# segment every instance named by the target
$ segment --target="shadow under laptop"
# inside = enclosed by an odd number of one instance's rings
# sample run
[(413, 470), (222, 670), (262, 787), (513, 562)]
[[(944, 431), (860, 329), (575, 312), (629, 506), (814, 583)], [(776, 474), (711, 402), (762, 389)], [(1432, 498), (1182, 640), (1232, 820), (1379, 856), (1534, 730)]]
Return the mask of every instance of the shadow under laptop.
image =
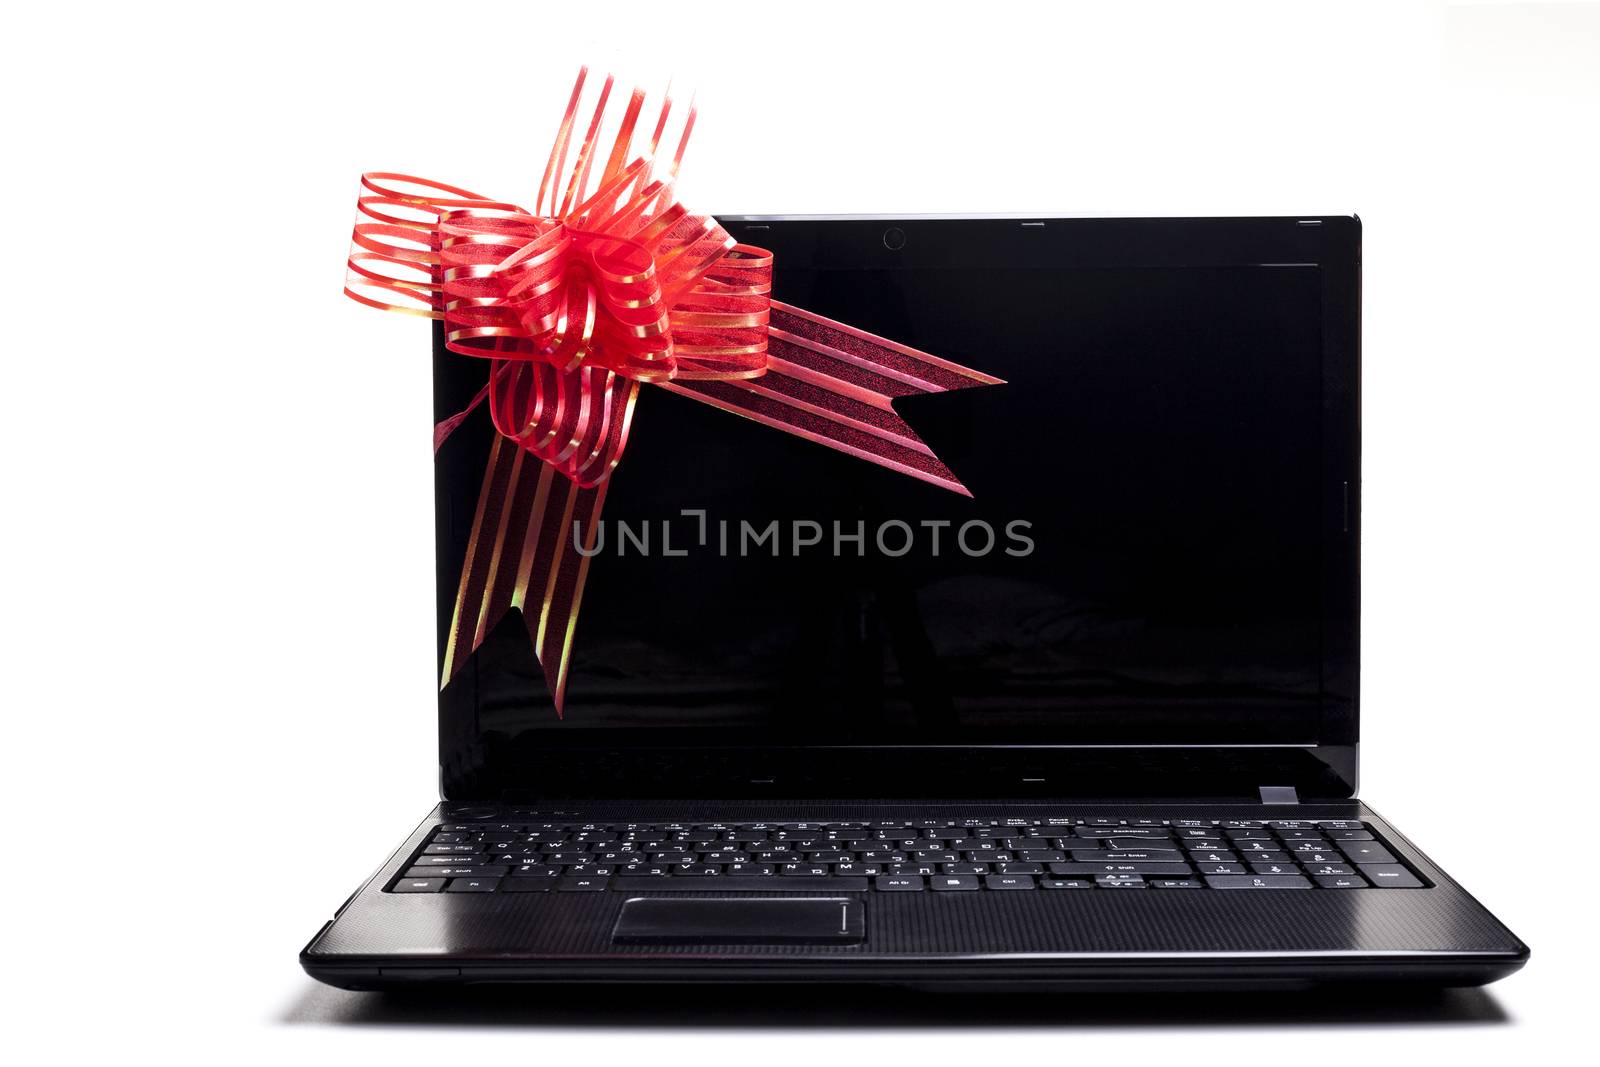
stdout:
[(284, 1023), (393, 1027), (834, 1028), (928, 1027), (958, 1029), (1009, 1028), (1188, 1027), (1192, 1028), (1496, 1024), (1510, 1021), (1500, 1003), (1485, 989), (1380, 988), (1286, 992), (1047, 993), (1034, 990), (1013, 993), (963, 991), (959, 1010), (952, 1010), (951, 991), (888, 987), (719, 987), (711, 997), (704, 986), (498, 987), (357, 993), (314, 984), (281, 1016)]

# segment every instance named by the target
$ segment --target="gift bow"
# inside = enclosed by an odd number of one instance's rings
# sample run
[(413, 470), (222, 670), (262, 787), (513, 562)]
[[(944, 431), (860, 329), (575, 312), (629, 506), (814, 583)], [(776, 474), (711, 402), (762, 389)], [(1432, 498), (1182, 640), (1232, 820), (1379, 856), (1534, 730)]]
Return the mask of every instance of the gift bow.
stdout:
[[(591, 194), (598, 133), (614, 81), (608, 75), (569, 172), (568, 167), (586, 68), (578, 76), (532, 212), (449, 185), (385, 171), (364, 174), (344, 292), (369, 306), (442, 319), (449, 351), (488, 359), (488, 381), (466, 409), (435, 427), (435, 451), (485, 398), (497, 432), (477, 505), (444, 656), (440, 687), (444, 688), (508, 609), (522, 611), (558, 715), (562, 712), (573, 634), (608, 478), (622, 455), (640, 385), (650, 383), (969, 496), (964, 486), (892, 408), (894, 397), (997, 383), (1001, 380), (770, 299), (773, 258), (766, 250), (738, 244), (712, 217), (692, 213), (675, 201), (674, 183), (697, 112), (691, 107), (664, 177), (657, 175), (658, 151), (673, 103), (665, 98), (645, 152), (628, 159), (645, 96), (634, 89)], [(558, 204), (556, 183), (565, 172), (568, 181)]]

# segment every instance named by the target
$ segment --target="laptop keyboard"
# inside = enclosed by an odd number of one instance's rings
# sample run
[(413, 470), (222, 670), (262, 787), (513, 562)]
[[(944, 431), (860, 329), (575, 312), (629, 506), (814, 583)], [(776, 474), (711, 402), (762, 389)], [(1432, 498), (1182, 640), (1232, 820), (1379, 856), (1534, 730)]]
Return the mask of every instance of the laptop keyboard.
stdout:
[(936, 892), (1134, 890), (1340, 890), (1426, 886), (1362, 821), (953, 819), (856, 822), (448, 823), (438, 826), (388, 891), (397, 893), (586, 892), (704, 890)]

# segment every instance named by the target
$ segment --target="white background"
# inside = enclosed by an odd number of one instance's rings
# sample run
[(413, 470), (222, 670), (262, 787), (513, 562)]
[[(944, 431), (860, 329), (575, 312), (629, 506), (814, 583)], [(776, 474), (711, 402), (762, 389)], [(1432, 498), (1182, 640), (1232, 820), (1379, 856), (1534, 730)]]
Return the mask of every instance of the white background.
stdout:
[[(32, 1036), (57, 1060), (149, 1054), (170, 1062), (406, 1062), (628, 1057), (786, 1062), (843, 1054), (895, 1061), (1282, 1057), (1303, 1063), (1454, 1061), (1546, 1051), (1583, 1028), (1592, 984), (1592, 839), (1596, 621), (1597, 181), (1600, 9), (1593, 5), (1349, 4), (759, 5), (491, 4), (36, 5), (8, 13), (5, 101), (5, 479), (8, 852), (9, 1042)], [(426, 810), (434, 791), (429, 404), (424, 323), (362, 309), (339, 295), (358, 172), (397, 168), (528, 201), (575, 66), (582, 60), (624, 76), (697, 85), (702, 112), (681, 192), (705, 210), (768, 212), (1014, 211), (1069, 214), (1361, 214), (1365, 222), (1365, 794), (1534, 946), (1533, 963), (1485, 997), (1418, 1007), (1263, 1006), (1271, 1031), (1242, 1029), (1249, 1012), (1185, 1013), (1177, 996), (1106, 1005), (1070, 998), (1032, 1002), (1023, 1015), (967, 997), (926, 1005), (887, 995), (803, 1010), (749, 996), (716, 1013), (677, 1003), (685, 1021), (501, 998), (491, 1007), (367, 1007), (304, 978), (295, 951)]]

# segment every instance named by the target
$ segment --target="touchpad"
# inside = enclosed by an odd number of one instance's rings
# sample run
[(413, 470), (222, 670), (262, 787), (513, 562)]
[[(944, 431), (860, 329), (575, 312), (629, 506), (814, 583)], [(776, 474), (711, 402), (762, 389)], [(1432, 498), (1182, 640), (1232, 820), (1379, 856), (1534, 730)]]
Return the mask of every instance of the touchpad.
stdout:
[(858, 942), (864, 939), (865, 918), (859, 902), (849, 898), (632, 898), (625, 902), (612, 936), (620, 943), (724, 944), (777, 944)]

